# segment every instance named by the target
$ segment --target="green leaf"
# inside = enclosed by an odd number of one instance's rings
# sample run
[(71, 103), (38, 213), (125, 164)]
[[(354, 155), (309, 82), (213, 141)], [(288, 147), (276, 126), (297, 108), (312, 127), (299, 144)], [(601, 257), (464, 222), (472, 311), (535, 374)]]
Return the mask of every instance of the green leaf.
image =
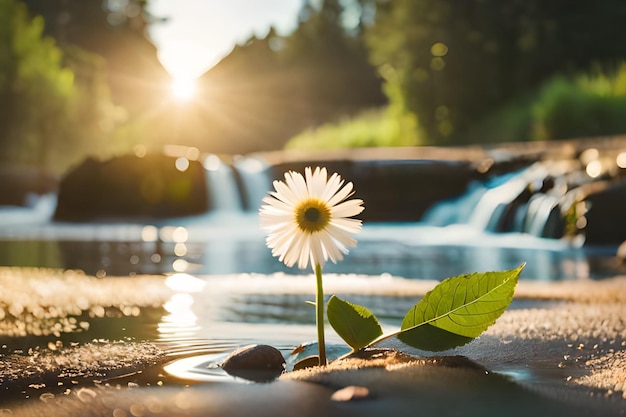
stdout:
[(398, 338), (406, 344), (423, 350), (438, 351), (449, 349), (465, 344), (477, 337), (496, 321), (511, 303), (520, 272), (524, 267), (523, 263), (519, 268), (506, 271), (475, 273), (457, 276), (445, 279), (423, 297), (404, 317)]
[(458, 335), (434, 326), (430, 324), (421, 324), (411, 330), (402, 331), (398, 334), (398, 338), (406, 344), (423, 350), (435, 352), (451, 349), (468, 343), (475, 338)]
[(327, 313), (330, 324), (340, 337), (351, 347), (356, 351), (366, 346), (382, 334), (382, 329), (376, 317), (371, 311), (364, 307), (350, 303), (333, 295), (329, 300), (327, 306)]

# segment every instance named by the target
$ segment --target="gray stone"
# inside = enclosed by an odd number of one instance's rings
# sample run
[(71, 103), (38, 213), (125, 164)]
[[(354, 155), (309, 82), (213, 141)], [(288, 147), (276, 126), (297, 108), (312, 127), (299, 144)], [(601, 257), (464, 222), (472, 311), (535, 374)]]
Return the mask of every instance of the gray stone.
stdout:
[(267, 382), (275, 379), (282, 374), (285, 368), (285, 360), (281, 352), (277, 349), (268, 345), (249, 345), (236, 350), (225, 359), (222, 365), (222, 369), (230, 375), (257, 382)]

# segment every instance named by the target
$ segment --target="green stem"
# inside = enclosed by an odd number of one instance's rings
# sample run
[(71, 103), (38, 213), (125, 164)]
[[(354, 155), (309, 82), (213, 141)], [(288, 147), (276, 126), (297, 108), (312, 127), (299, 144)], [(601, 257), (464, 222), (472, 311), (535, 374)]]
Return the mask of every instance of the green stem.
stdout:
[(326, 355), (324, 333), (324, 297), (322, 277), (322, 269), (319, 263), (315, 265), (316, 285), (316, 300), (315, 304), (316, 308), (316, 321), (318, 340), (319, 361), (319, 365), (323, 366), (327, 364)]

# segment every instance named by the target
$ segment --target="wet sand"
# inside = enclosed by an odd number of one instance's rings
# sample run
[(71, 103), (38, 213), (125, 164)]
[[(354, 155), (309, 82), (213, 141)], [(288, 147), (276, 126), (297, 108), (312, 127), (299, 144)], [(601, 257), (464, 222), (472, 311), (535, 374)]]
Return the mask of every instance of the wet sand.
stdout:
[[(62, 387), (36, 389), (38, 399), (11, 403), (6, 397), (0, 400), (0, 415), (37, 416), (164, 416), (244, 416), (395, 415), (427, 415), (594, 416), (598, 415), (617, 416), (626, 414), (626, 276), (598, 282), (585, 281), (550, 283), (524, 281), (519, 284), (514, 305), (484, 334), (466, 346), (440, 353), (447, 360), (433, 359), (431, 353), (417, 351), (390, 341), (383, 348), (395, 348), (413, 356), (385, 354), (376, 358), (345, 360), (324, 368), (286, 373), (273, 383), (208, 383), (184, 385), (138, 385), (123, 378), (124, 374), (152, 368), (166, 359), (158, 347), (150, 343), (113, 344), (96, 342), (20, 356), (0, 354), (0, 389), (16, 384), (27, 387), (63, 375), (68, 376)], [(48, 312), (55, 303), (55, 296), (63, 296), (61, 308), (71, 310), (73, 302), (90, 311), (115, 305), (132, 313), (132, 308), (162, 303), (172, 294), (160, 276), (114, 282), (78, 276), (73, 284), (81, 285), (80, 290), (68, 291), (66, 278), (37, 270), (0, 270), (0, 308), (4, 314), (0, 331), (6, 335), (8, 322), (18, 310), (14, 300), (20, 300), (22, 308), (18, 316), (30, 315), (39, 303)], [(433, 283), (386, 279), (389, 293), (418, 295), (431, 288)], [(328, 278), (327, 293), (340, 292), (351, 280)], [(17, 278), (30, 273), (32, 285), (26, 287)], [(57, 295), (46, 283), (62, 286)], [(468, 359), (457, 362), (448, 360), (456, 355)]]

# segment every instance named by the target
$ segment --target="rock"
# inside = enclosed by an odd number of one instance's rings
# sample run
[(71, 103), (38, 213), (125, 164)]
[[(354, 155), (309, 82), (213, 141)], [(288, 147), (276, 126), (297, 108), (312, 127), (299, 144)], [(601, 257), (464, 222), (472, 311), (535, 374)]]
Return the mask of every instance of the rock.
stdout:
[(302, 359), (295, 363), (293, 367), (293, 370), (298, 370), (319, 366), (319, 356), (317, 355), (312, 355), (314, 356), (309, 356)]
[(626, 204), (626, 183), (622, 182), (621, 183), (611, 184), (606, 188), (587, 196), (586, 203), (589, 208), (587, 213), (585, 214), (586, 220), (585, 234), (586, 238), (585, 243), (591, 245), (619, 245), (626, 240), (626, 223), (622, 221)]
[(159, 154), (149, 154), (141, 158), (134, 155), (127, 155), (101, 161), (90, 158), (68, 173), (61, 181), (58, 198), (57, 208), (54, 215), (55, 220), (72, 221), (87, 221), (99, 219), (132, 218), (157, 218), (185, 216), (203, 213), (209, 208), (204, 166), (197, 160), (187, 160), (188, 166), (177, 167), (177, 158)]
[(275, 379), (282, 374), (285, 368), (285, 360), (281, 352), (277, 349), (268, 345), (249, 345), (236, 350), (226, 358), (221, 367), (225, 371), (230, 375), (257, 382), (267, 382)]

